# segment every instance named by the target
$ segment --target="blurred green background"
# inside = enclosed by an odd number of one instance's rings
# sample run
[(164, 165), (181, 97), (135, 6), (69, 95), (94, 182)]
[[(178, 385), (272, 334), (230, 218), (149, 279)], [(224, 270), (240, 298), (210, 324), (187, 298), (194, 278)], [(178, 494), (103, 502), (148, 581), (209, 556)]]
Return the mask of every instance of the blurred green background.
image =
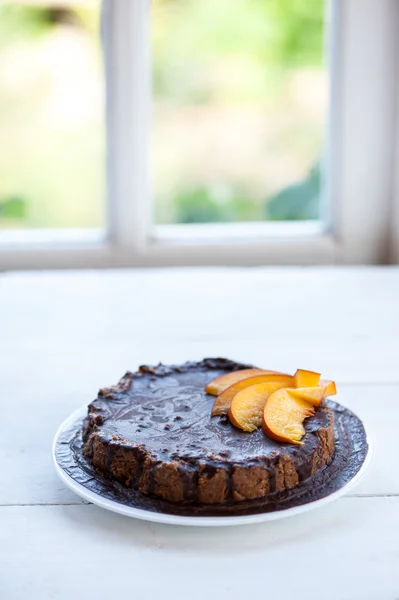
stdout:
[[(153, 110), (151, 165), (155, 220), (159, 223), (180, 223), (226, 221), (293, 220), (318, 218), (321, 179), (319, 167), (328, 97), (328, 79), (323, 63), (323, 27), (325, 7), (322, 0), (152, 0)], [(27, 0), (18, 2), (4, 2), (0, 6), (0, 227), (96, 227), (104, 225), (105, 187), (104, 90), (98, 26), (100, 5), (98, 1)]]

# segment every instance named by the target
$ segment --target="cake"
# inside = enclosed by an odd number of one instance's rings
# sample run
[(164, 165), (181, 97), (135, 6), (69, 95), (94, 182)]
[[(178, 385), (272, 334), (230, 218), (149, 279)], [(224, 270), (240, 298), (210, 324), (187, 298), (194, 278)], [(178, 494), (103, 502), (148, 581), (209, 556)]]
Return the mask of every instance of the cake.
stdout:
[(279, 442), (268, 437), (261, 428), (249, 433), (233, 426), (226, 415), (211, 416), (215, 397), (205, 392), (205, 388), (212, 380), (225, 374), (252, 367), (224, 359), (218, 358), (169, 366), (141, 366), (137, 373), (128, 372), (115, 387), (100, 389), (97, 399), (90, 404), (82, 435), (84, 457), (101, 475), (126, 487), (136, 489), (142, 494), (160, 498), (171, 503), (205, 505), (235, 503), (247, 500), (272, 497), (273, 493), (291, 488), (311, 477), (329, 461), (334, 449), (334, 420), (332, 412), (324, 402), (314, 410), (314, 414), (304, 421), (305, 434), (301, 442), (291, 444)]

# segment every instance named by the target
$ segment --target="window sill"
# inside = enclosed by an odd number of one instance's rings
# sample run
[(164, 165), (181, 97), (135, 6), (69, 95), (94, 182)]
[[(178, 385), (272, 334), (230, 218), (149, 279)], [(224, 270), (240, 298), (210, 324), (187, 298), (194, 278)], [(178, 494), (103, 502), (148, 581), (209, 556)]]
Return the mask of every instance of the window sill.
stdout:
[(269, 222), (218, 223), (163, 225), (155, 226), (150, 237), (150, 243), (165, 244), (216, 244), (221, 245), (231, 242), (251, 243), (256, 242), (263, 242), (273, 240), (287, 241), (295, 239), (307, 239), (323, 235), (325, 231), (323, 223), (317, 220), (313, 221)]
[(329, 264), (334, 262), (335, 241), (332, 235), (323, 232), (322, 222), (256, 223), (157, 226), (143, 244), (137, 244), (134, 238), (129, 244), (116, 243), (107, 237), (105, 231), (100, 229), (36, 230), (5, 231), (0, 233), (0, 269), (30, 269), (131, 267), (232, 265)]

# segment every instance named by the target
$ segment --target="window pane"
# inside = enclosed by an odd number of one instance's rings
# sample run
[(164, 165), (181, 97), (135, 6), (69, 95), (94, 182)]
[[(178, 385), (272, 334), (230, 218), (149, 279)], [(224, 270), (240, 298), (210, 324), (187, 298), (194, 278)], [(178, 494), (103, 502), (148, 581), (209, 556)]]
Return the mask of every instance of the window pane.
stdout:
[(96, 227), (104, 225), (104, 172), (103, 79), (98, 25), (100, 4), (99, 0), (77, 1), (35, 0), (35, 2), (7, 2), (0, 5), (0, 228), (51, 227)]
[(319, 215), (320, 165), (328, 95), (328, 78), (323, 62), (323, 42), (324, 0), (166, 0), (152, 0), (153, 92), (154, 96), (151, 159), (156, 223), (169, 223), (317, 219)]

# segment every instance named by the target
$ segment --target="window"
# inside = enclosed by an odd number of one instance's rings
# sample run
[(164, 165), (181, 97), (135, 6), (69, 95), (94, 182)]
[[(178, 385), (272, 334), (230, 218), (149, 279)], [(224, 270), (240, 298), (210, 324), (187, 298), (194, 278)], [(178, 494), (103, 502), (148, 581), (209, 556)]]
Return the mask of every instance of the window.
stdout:
[(324, 0), (235, 0), (233, 5), (230, 0), (153, 0), (151, 9), (153, 104), (151, 147), (152, 164), (151, 177), (155, 206), (155, 223), (181, 223), (319, 219), (320, 215), (321, 171), (328, 96), (328, 79), (324, 61), (324, 19), (326, 9)]
[(83, 2), (75, 1), (59, 3), (39, 0), (34, 3), (19, 1), (1, 3), (0, 9), (0, 132), (3, 150), (0, 155), (0, 232), (19, 229), (22, 240), (24, 230), (50, 229), (93, 228), (105, 227), (104, 133), (103, 82), (100, 38), (98, 32), (100, 1)]
[[(30, 32), (19, 42), (29, 54), (23, 65), (12, 69), (23, 83), (12, 100), (1, 89), (0, 102), (8, 108), (0, 116), (3, 135), (10, 139), (10, 155), (0, 159), (0, 170), (7, 174), (0, 183), (0, 266), (12, 267), (210, 264), (276, 264), (369, 263), (393, 260), (394, 169), (397, 84), (396, 73), (396, 32), (399, 20), (397, 3), (391, 0), (357, 2), (353, 0), (233, 0), (167, 0), (103, 1), (102, 22), (105, 61), (107, 144), (107, 205), (103, 203), (102, 135), (101, 116), (102, 100), (98, 42), (95, 20), (100, 5), (93, 0), (64, 2), (62, 10), (43, 0), (46, 17), (38, 24), (42, 41), (50, 30), (80, 36), (79, 73), (68, 72), (66, 54), (53, 60), (60, 69), (61, 100), (67, 109), (52, 125), (51, 118), (39, 123), (43, 101), (48, 107), (48, 85), (32, 111), (19, 115), (23, 140), (29, 140), (31, 159), (19, 162), (25, 173), (17, 178), (8, 166), (13, 154), (12, 116), (30, 95), (28, 71), (40, 71)], [(24, 7), (11, 18), (22, 18), (33, 7), (23, 2), (7, 3), (7, 10)], [(43, 148), (39, 153), (28, 134), (28, 120)], [(79, 128), (68, 120), (67, 114), (82, 111)], [(8, 56), (0, 43), (0, 78)], [(85, 99), (76, 104), (76, 92)]]

